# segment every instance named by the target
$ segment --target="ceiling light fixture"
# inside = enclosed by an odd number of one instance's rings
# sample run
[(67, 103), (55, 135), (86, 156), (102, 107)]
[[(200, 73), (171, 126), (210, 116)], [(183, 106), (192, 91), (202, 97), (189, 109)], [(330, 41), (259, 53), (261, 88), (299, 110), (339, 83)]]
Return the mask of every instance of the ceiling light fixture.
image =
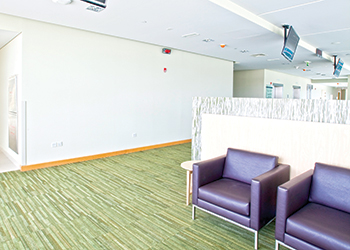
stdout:
[(270, 62), (273, 61), (279, 61), (281, 59), (279, 58), (274, 58), (270, 59), (268, 59), (266, 60)]
[(267, 55), (263, 53), (259, 53), (257, 54), (253, 54), (250, 56), (255, 57), (264, 57)]
[(72, 0), (52, 0), (52, 2), (64, 5), (67, 5), (72, 3)]
[(191, 33), (182, 35), (183, 38), (186, 38), (198, 36), (201, 34), (195, 32)]

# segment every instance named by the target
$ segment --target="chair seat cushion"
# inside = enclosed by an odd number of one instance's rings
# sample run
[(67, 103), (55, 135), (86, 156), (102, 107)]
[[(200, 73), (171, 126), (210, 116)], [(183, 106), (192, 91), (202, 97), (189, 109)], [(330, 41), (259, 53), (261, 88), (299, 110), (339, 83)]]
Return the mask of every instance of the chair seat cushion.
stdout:
[(224, 208), (233, 212), (248, 216), (250, 215), (250, 199), (251, 189), (249, 184), (226, 178), (223, 178), (216, 181), (210, 183), (199, 188), (198, 193), (198, 198), (204, 200), (208, 202)]
[(286, 233), (323, 249), (349, 249), (350, 243), (350, 214), (345, 212), (315, 203), (309, 203), (287, 219), (286, 229)]

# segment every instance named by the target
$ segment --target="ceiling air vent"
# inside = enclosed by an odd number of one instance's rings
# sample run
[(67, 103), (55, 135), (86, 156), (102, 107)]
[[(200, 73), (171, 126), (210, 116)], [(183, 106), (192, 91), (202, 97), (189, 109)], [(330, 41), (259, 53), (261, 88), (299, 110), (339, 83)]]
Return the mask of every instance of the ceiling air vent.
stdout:
[(207, 38), (202, 41), (204, 42), (214, 42), (214, 40), (210, 38)]
[(80, 0), (82, 1), (91, 4), (85, 9), (90, 10), (96, 12), (100, 12), (106, 8), (106, 0)]

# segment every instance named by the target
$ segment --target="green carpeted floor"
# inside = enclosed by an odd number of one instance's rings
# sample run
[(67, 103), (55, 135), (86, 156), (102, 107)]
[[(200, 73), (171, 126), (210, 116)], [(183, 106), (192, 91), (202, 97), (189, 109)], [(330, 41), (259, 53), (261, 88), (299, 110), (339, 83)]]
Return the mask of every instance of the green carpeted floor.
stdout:
[[(185, 206), (186, 171), (180, 167), (181, 162), (190, 160), (191, 148), (190, 143), (174, 146), (68, 165), (26, 172), (17, 171), (0, 174), (0, 249), (192, 249), (253, 249), (254, 234), (199, 210), (195, 221), (191, 220), (191, 206)], [(274, 223), (260, 231), (260, 249), (274, 249)]]

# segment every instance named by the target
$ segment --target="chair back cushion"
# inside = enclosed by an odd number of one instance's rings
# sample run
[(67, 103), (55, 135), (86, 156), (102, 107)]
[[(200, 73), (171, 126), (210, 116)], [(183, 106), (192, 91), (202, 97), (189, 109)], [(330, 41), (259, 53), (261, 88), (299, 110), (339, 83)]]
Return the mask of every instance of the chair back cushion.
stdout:
[(228, 178), (240, 181), (245, 183), (250, 184), (252, 179), (266, 172), (275, 168), (278, 162), (278, 157), (264, 154), (230, 148), (228, 148), (223, 174), (223, 178)]
[(316, 163), (311, 185), (310, 193), (309, 197), (309, 201), (337, 209), (345, 212), (350, 213), (350, 169), (343, 168), (339, 167), (320, 163)]

